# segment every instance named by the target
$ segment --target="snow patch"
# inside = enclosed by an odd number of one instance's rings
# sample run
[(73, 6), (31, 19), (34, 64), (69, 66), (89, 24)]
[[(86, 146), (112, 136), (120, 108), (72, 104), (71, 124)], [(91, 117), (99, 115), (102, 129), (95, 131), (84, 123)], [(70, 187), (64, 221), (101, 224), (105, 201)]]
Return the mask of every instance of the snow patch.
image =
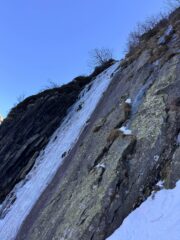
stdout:
[(97, 168), (101, 168), (106, 169), (106, 168), (105, 164), (99, 164), (95, 167)]
[(154, 161), (157, 162), (159, 159), (159, 155), (155, 155), (154, 157)]
[(132, 131), (125, 126), (122, 126), (119, 130), (125, 135), (132, 135)]
[(160, 62), (160, 60), (156, 60), (153, 64), (155, 65), (153, 66), (159, 66)]
[(157, 240), (155, 239), (164, 240), (180, 240), (180, 181), (178, 181), (175, 188), (170, 190), (163, 189), (156, 193), (152, 199), (151, 195), (145, 202), (141, 204), (141, 206), (132, 212), (123, 222), (119, 229), (118, 229), (106, 240)]
[(164, 186), (164, 181), (161, 180), (155, 185), (161, 188), (165, 187)]
[(125, 103), (130, 104), (132, 103), (131, 99), (129, 97), (125, 102)]

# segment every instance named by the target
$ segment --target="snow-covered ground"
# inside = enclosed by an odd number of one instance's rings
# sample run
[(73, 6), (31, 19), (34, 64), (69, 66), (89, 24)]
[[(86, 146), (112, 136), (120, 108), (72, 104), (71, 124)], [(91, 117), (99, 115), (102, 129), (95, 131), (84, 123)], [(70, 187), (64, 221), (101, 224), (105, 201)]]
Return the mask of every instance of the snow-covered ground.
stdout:
[(132, 212), (124, 221), (120, 228), (115, 231), (107, 240), (180, 240), (180, 180), (174, 189), (170, 190), (163, 189), (149, 197), (145, 202), (141, 204), (141, 206)]
[[(114, 73), (119, 64), (118, 62), (96, 77), (92, 84), (91, 88), (89, 90), (89, 85), (82, 91), (79, 99), (70, 110), (64, 121), (51, 138), (49, 143), (37, 159), (35, 165), (26, 178), (26, 179), (17, 185), (15, 187), (9, 196), (0, 207), (0, 240), (13, 240), (15, 237), (22, 223), (46, 187), (50, 182), (62, 163), (63, 159), (63, 153), (67, 152), (73, 147), (91, 115), (108, 86), (111, 81), (111, 74)], [(83, 107), (79, 110), (80, 105)]]

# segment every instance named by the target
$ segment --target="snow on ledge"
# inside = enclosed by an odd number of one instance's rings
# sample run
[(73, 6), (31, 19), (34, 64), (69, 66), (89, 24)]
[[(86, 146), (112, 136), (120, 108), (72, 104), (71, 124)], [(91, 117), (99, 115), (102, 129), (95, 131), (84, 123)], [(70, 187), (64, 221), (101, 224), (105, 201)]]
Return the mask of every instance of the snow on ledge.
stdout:
[(126, 127), (124, 126), (122, 126), (119, 130), (125, 135), (132, 135), (132, 131)]
[(125, 102), (125, 103), (130, 104), (132, 103), (131, 99), (129, 97)]
[(100, 163), (102, 164), (99, 164), (95, 167), (97, 168), (101, 168), (106, 169), (106, 167), (104, 163)]
[(178, 181), (175, 188), (170, 190), (164, 190), (166, 189), (161, 190), (155, 194), (153, 198), (151, 196), (127, 217), (119, 228), (108, 238), (106, 240), (180, 240), (180, 181)]

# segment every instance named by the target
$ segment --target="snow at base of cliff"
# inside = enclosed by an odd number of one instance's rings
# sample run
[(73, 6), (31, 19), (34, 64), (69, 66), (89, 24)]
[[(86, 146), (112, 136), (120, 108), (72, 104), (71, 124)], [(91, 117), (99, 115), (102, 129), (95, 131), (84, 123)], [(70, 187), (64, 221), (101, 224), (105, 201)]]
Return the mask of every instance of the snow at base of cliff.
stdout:
[(119, 229), (118, 229), (108, 238), (105, 240), (180, 240), (180, 180), (174, 189), (170, 190), (166, 190), (164, 189), (149, 197), (146, 201), (142, 203), (140, 207), (135, 210), (126, 218), (122, 224)]
[[(62, 163), (64, 154), (69, 152), (75, 144), (100, 100), (110, 83), (112, 78), (112, 75), (120, 64), (118, 62), (113, 65), (97, 76), (95, 80), (87, 86), (85, 88), (81, 93), (79, 99), (69, 111), (67, 116), (57, 131), (53, 135), (49, 143), (46, 147), (45, 150), (40, 153), (33, 168), (26, 177), (25, 180), (16, 185), (14, 189), (0, 207), (0, 240), (11, 240), (15, 239), (17, 233), (22, 223), (46, 187), (51, 181), (53, 177)], [(81, 109), (78, 108), (81, 104)]]

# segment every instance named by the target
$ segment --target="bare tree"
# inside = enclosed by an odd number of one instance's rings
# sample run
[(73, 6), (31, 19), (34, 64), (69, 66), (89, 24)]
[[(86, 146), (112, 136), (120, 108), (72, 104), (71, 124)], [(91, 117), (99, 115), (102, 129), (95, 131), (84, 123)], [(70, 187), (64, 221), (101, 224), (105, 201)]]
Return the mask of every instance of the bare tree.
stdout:
[(135, 48), (137, 46), (138, 46), (141, 40), (141, 36), (156, 27), (156, 26), (161, 20), (166, 18), (167, 16), (165, 14), (161, 13), (157, 16), (153, 16), (149, 17), (142, 23), (138, 23), (136, 26), (135, 30), (130, 33), (128, 38), (126, 50), (125, 52), (128, 52)]
[(23, 92), (22, 94), (20, 94), (17, 98), (15, 103), (13, 104), (13, 108), (17, 106), (17, 105), (25, 100), (26, 96)]
[(42, 90), (50, 89), (57, 88), (60, 86), (58, 83), (50, 79), (48, 79), (48, 85), (45, 86)]
[(139, 44), (140, 40), (140, 35), (138, 31), (136, 30), (134, 31), (129, 34), (126, 48), (127, 48), (125, 52), (129, 52), (130, 51)]
[(161, 19), (162, 18), (164, 18), (164, 15), (161, 14), (163, 13), (159, 14), (159, 16), (153, 16), (149, 17), (144, 21), (146, 22), (140, 23), (138, 24), (137, 28), (140, 35), (144, 34), (144, 33), (148, 32), (148, 31), (153, 29)]
[(23, 101), (26, 97), (27, 96), (23, 93), (17, 97), (17, 104)]
[(112, 50), (107, 48), (97, 48), (93, 49), (90, 53), (90, 59), (89, 63), (90, 67), (93, 67), (102, 65), (107, 62), (111, 59), (113, 58)]

